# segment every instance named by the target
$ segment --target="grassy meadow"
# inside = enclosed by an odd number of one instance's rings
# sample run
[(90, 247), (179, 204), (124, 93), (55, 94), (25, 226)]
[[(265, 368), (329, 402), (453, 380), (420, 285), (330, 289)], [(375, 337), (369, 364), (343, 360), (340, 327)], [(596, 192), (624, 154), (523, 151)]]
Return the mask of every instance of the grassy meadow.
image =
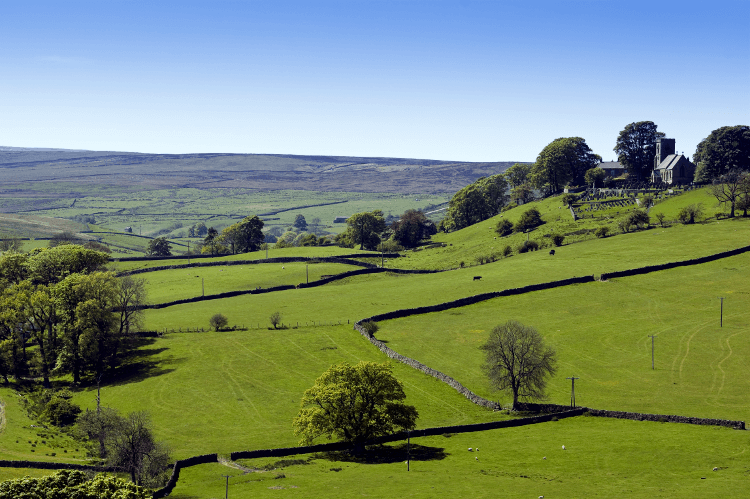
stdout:
[[(611, 215), (574, 221), (557, 197), (535, 203), (547, 223), (527, 236), (544, 243), (553, 232), (569, 235), (553, 257), (547, 250), (510, 256), (479, 266), (476, 258), (522, 243), (525, 233), (501, 238), (493, 230), (501, 217), (516, 221), (527, 205), (465, 229), (432, 237), (445, 246), (406, 252), (386, 262), (386, 267), (455, 270), (414, 276), (388, 273), (351, 277), (319, 287), (204, 301), (145, 312), (146, 330), (205, 329), (212, 314), (221, 313), (246, 330), (198, 333), (176, 332), (143, 341), (128, 362), (103, 382), (102, 404), (122, 411), (149, 410), (158, 436), (170, 446), (176, 459), (207, 453), (294, 446), (297, 441), (290, 428), (303, 392), (333, 363), (387, 360), (352, 328), (353, 321), (392, 310), (435, 304), (468, 296), (531, 284), (694, 258), (750, 244), (750, 220), (716, 220), (710, 207), (706, 220), (694, 225), (672, 225), (598, 239), (591, 232), (600, 225), (617, 226)], [(558, 354), (558, 373), (549, 383), (550, 402), (566, 404), (570, 393), (569, 376), (577, 376), (577, 404), (594, 408), (750, 420), (750, 381), (746, 375), (750, 359), (749, 253), (706, 264), (490, 300), (471, 306), (380, 323), (377, 336), (395, 350), (449, 375), (480, 395), (509, 403), (508, 396), (491, 391), (481, 370), (482, 352), (478, 349), (494, 326), (512, 318), (536, 327)], [(230, 474), (230, 497), (263, 497), (285, 493), (301, 497), (427, 495), (494, 497), (673, 497), (677, 496), (738, 497), (747, 492), (749, 438), (745, 432), (717, 428), (581, 417), (519, 428), (414, 439), (415, 457), (407, 474), (403, 446), (394, 444), (376, 454), (378, 463), (304, 455), (276, 465), (274, 460), (241, 461), (239, 469), (217, 464), (184, 469), (172, 498), (224, 497), (224, 475)], [(207, 294), (304, 282), (357, 267), (324, 263), (277, 263), (160, 270), (137, 275), (146, 280), (150, 304), (201, 295), (201, 279)], [(84, 461), (82, 446), (63, 433), (34, 428), (12, 388), (1, 388), (5, 425), (0, 436), (0, 459)], [(419, 428), (498, 420), (510, 416), (475, 406), (449, 386), (399, 363), (393, 370), (405, 386), (407, 401), (419, 409)], [(277, 193), (247, 205), (191, 204), (188, 194), (179, 189), (131, 195), (166, 212), (262, 211)], [(661, 201), (650, 211), (662, 210), (671, 221), (685, 204), (710, 202), (701, 189)], [(334, 256), (353, 252), (347, 248), (272, 248), (267, 256)], [(188, 263), (184, 260), (113, 261), (110, 268), (119, 271)], [(93, 410), (97, 388), (89, 383), (74, 390), (74, 403)], [(199, 261), (265, 259), (265, 251)], [(365, 194), (349, 212), (378, 208)], [(270, 329), (269, 315), (280, 311), (286, 329)], [(105, 209), (106, 195), (99, 202), (74, 204), (80, 210)], [(417, 198), (401, 197), (403, 204), (389, 204), (396, 215)], [(719, 327), (719, 296), (724, 296), (724, 327)], [(651, 370), (651, 335), (655, 336), (656, 369)], [(311, 200), (296, 197), (283, 206), (299, 206)], [(5, 470), (5, 477), (20, 476), (25, 470)], [(322, 207), (339, 213), (348, 203)], [(293, 220), (301, 210), (278, 213)], [(467, 447), (481, 447), (480, 453), (467, 453)], [(125, 208), (113, 202), (112, 213)], [(242, 467), (264, 471), (244, 473)]]

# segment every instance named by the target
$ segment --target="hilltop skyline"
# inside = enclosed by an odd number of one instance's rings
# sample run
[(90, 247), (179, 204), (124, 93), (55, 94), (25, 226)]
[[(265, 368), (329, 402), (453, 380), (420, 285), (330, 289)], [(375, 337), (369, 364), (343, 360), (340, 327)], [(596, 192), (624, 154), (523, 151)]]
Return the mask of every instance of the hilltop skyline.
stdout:
[(544, 146), (560, 136), (581, 136), (604, 161), (616, 159), (613, 149), (619, 131), (631, 122), (650, 120), (676, 142), (676, 149), (692, 157), (697, 143), (718, 127), (750, 123), (750, 41), (747, 36), (750, 3), (742, 1), (696, 2), (630, 2), (626, 5), (592, 0), (535, 3), (466, 1), (290, 2), (60, 2), (32, 1), (5, 6), (0, 25), (0, 62), (6, 74), (0, 81), (0, 143), (5, 146), (164, 153), (240, 153), (415, 158), (455, 161), (533, 161)]

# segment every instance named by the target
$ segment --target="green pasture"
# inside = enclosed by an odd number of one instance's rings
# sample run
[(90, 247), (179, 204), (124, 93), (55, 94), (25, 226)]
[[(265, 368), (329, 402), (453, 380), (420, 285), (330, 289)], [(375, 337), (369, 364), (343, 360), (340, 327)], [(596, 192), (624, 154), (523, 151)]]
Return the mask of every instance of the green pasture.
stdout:
[(321, 263), (308, 264), (301, 262), (285, 263), (200, 267), (175, 270), (164, 270), (151, 272), (144, 275), (148, 281), (148, 302), (153, 303), (163, 303), (169, 301), (227, 292), (285, 285), (295, 285), (319, 280), (325, 275), (333, 275), (358, 269), (358, 267), (343, 264)]
[[(0, 414), (0, 459), (7, 460), (22, 460), (87, 464), (88, 460), (85, 450), (82, 445), (67, 434), (53, 427), (31, 427), (37, 424), (29, 418), (25, 409), (22, 405), (19, 395), (8, 386), (0, 388), (0, 398), (2, 402)], [(13, 474), (2, 479), (24, 476), (17, 473)], [(4, 476), (3, 472), (4, 468), (0, 468), (0, 477)], [(51, 472), (37, 471), (43, 474)]]
[[(229, 475), (229, 497), (235, 499), (284, 496), (309, 498), (400, 497), (432, 498), (437, 497), (520, 498), (580, 497), (607, 498), (617, 497), (646, 498), (700, 497), (727, 498), (744, 497), (747, 493), (747, 459), (750, 443), (747, 433), (729, 429), (665, 423), (639, 422), (590, 417), (577, 417), (532, 426), (411, 439), (411, 458), (407, 472), (405, 443), (390, 444), (375, 454), (380, 464), (331, 459), (324, 455), (304, 455), (239, 461), (246, 468), (260, 470), (248, 473), (220, 464), (204, 465), (183, 469), (177, 486), (170, 497), (181, 499), (204, 497), (224, 497), (226, 481), (223, 475)], [(469, 447), (480, 450), (468, 452)]]
[[(150, 268), (160, 266), (168, 266), (184, 265), (190, 263), (198, 264), (202, 263), (245, 260), (259, 260), (267, 258), (294, 257), (319, 258), (364, 253), (356, 249), (343, 248), (336, 246), (325, 246), (323, 247), (271, 248), (266, 252), (265, 250), (254, 252), (231, 255), (225, 255), (208, 258), (191, 258), (189, 263), (187, 257), (171, 259), (149, 259), (145, 258), (134, 261), (120, 261), (114, 257), (107, 267), (118, 272), (139, 269)], [(379, 253), (372, 253), (377, 255), (379, 259)]]
[[(377, 337), (388, 342), (389, 347), (451, 376), (478, 394), (510, 403), (509, 397), (492, 391), (481, 369), (484, 353), (479, 349), (493, 327), (511, 319), (536, 327), (557, 351), (559, 371), (549, 384), (551, 402), (567, 404), (570, 397), (570, 376), (581, 377), (576, 383), (577, 404), (594, 408), (729, 419), (750, 420), (750, 379), (747, 375), (750, 354), (750, 253), (741, 255), (701, 265), (668, 270), (640, 276), (621, 278), (495, 299), (459, 309), (382, 322)], [(651, 335), (655, 336), (655, 370), (651, 369)], [(725, 297), (723, 324), (720, 328), (720, 302), (718, 297)]]
[[(598, 275), (602, 273), (699, 257), (746, 245), (750, 242), (750, 224), (748, 220), (736, 219), (701, 225), (681, 225), (626, 234), (600, 240), (596, 239), (561, 247), (553, 257), (544, 251), (516, 255), (487, 265), (431, 274), (412, 275), (378, 274), (352, 277), (316, 288), (292, 290), (258, 295), (248, 295), (147, 311), (146, 320), (149, 329), (188, 327), (202, 327), (214, 313), (224, 313), (232, 323), (267, 325), (271, 312), (280, 311), (287, 323), (318, 321), (351, 321), (393, 310), (440, 303), (472, 295), (577, 276)], [(387, 262), (386, 266), (417, 266), (422, 257), (421, 252)], [(434, 252), (437, 259), (447, 247), (423, 251), (426, 255)], [(151, 290), (155, 285), (148, 274), (143, 274)], [(170, 270), (179, 276), (187, 275), (185, 270)], [(268, 264), (278, 272), (282, 272), (280, 264)], [(475, 275), (482, 275), (481, 281), (472, 280)], [(235, 267), (227, 267), (227, 273)]]
[[(476, 257), (494, 255), (501, 259), (503, 249), (510, 244), (514, 252), (527, 238), (539, 243), (542, 252), (547, 253), (553, 247), (557, 253), (574, 251), (594, 264), (602, 260), (599, 249), (600, 243), (607, 253), (614, 252), (627, 254), (633, 252), (632, 243), (639, 244), (644, 240), (634, 233), (623, 234), (617, 226), (617, 217), (623, 216), (635, 208), (622, 209), (619, 215), (573, 220), (569, 210), (560, 203), (561, 196), (557, 196), (517, 207), (490, 219), (455, 232), (438, 234), (432, 237), (433, 242), (446, 244), (442, 247), (403, 252), (408, 258), (390, 261), (389, 266), (407, 268), (456, 268), (463, 261), (466, 266), (478, 265)], [(717, 220), (713, 217), (717, 208), (715, 199), (704, 188), (668, 198), (656, 204), (650, 211), (651, 227), (637, 234), (667, 235), (663, 244), (650, 242), (649, 246), (662, 251), (666, 257), (683, 252), (682, 244), (695, 245), (710, 253), (745, 244), (750, 238), (741, 233), (750, 231), (748, 221), (741, 218)], [(515, 223), (524, 211), (533, 206), (538, 209), (546, 223), (526, 234), (516, 233), (501, 238), (495, 231), (498, 222), (504, 218)], [(682, 207), (703, 202), (706, 217), (701, 224), (683, 225), (675, 221), (677, 214)], [(609, 227), (611, 236), (598, 240), (594, 234), (595, 230), (603, 226)], [(560, 233), (565, 236), (562, 248), (555, 248), (549, 236)], [(665, 213), (668, 227), (659, 227), (655, 214), (661, 211)], [(580, 246), (579, 242), (587, 242), (589, 246)], [(586, 248), (597, 248), (586, 253)], [(646, 253), (650, 248), (642, 248)]]
[[(294, 446), (299, 440), (294, 436), (291, 423), (298, 411), (303, 392), (313, 385), (316, 378), (332, 365), (342, 362), (356, 363), (362, 360), (382, 362), (388, 360), (349, 326), (304, 327), (281, 330), (262, 330), (172, 334), (146, 342), (129, 365), (122, 368), (116, 378), (105, 381), (101, 393), (103, 405), (116, 408), (123, 412), (146, 410), (150, 412), (158, 438), (167, 441), (177, 459), (207, 453)], [(496, 420), (507, 416), (473, 405), (446, 384), (401, 364), (396, 364), (393, 371), (404, 384), (408, 402), (416, 406), (419, 412), (418, 427), (440, 426)], [(84, 408), (94, 409), (96, 390), (94, 386), (78, 390), (73, 400)]]

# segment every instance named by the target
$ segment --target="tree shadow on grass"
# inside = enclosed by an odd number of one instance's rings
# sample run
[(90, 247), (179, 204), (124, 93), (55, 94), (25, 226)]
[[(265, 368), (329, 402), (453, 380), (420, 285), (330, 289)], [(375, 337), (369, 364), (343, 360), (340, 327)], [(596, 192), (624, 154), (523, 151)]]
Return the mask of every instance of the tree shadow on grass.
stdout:
[(363, 464), (386, 464), (406, 461), (408, 457), (412, 461), (426, 461), (443, 460), (448, 456), (444, 448), (426, 446), (412, 443), (407, 449), (407, 443), (403, 442), (395, 445), (386, 445), (372, 446), (368, 447), (366, 451), (356, 454), (348, 451), (340, 451), (321, 453), (316, 456), (321, 459), (326, 459), (331, 461), (348, 462), (353, 462)]
[[(156, 342), (155, 338), (140, 338), (135, 340), (129, 353), (123, 357), (122, 362), (114, 369), (110, 369), (104, 374), (103, 383), (110, 386), (141, 382), (146, 379), (174, 372), (175, 367), (167, 367), (180, 363), (186, 360), (163, 355), (165, 351), (170, 350), (166, 347), (160, 347), (148, 348)], [(91, 380), (89, 384), (96, 385), (96, 380)]]

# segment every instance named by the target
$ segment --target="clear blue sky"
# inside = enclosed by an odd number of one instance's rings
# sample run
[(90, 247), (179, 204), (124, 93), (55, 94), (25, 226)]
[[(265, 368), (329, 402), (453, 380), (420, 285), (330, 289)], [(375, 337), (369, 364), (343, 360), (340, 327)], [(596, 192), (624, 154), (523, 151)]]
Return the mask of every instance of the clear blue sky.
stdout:
[(606, 160), (616, 158), (612, 149), (619, 131), (630, 122), (650, 120), (677, 143), (677, 149), (692, 155), (698, 142), (719, 126), (750, 124), (750, 0), (676, 1), (421, 1), (417, 0), (343, 1), (255, 1), (3, 0), (0, 6), (0, 145), (170, 153), (215, 152), (383, 156), (475, 161), (533, 161), (544, 145), (561, 136), (580, 136)]

